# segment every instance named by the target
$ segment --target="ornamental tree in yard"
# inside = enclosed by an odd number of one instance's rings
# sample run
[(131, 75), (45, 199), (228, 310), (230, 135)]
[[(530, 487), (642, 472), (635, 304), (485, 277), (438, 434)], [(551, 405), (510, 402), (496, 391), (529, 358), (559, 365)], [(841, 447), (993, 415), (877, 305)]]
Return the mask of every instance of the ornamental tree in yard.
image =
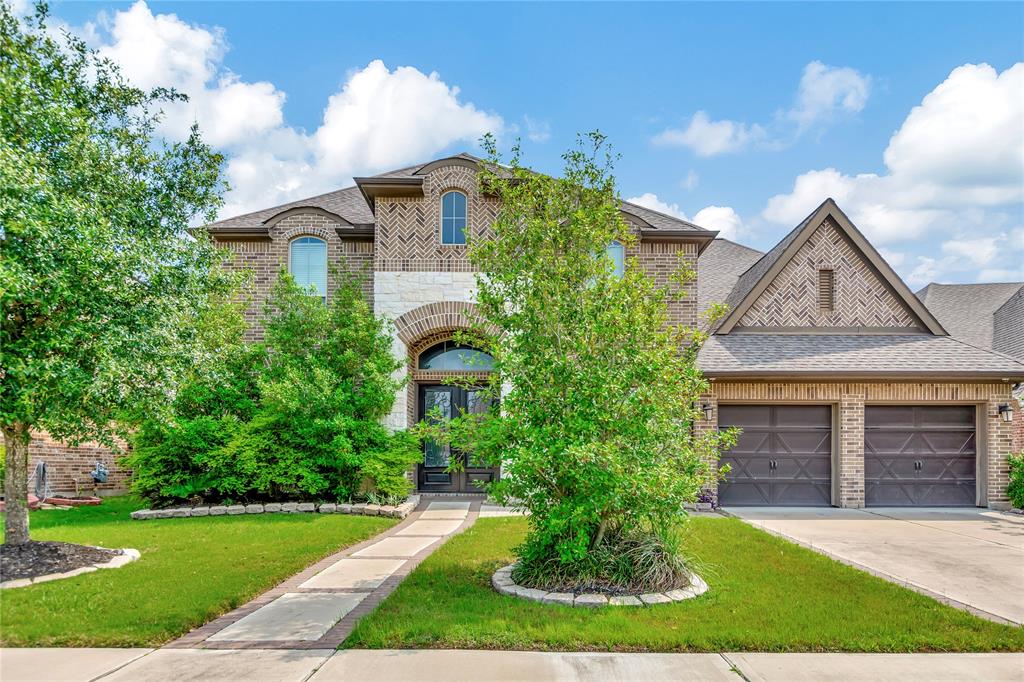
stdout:
[(669, 588), (686, 584), (687, 576), (675, 531), (684, 505), (715, 480), (718, 450), (731, 442), (732, 434), (696, 433), (692, 426), (699, 418), (699, 397), (709, 386), (693, 363), (702, 332), (670, 325), (666, 304), (694, 274), (682, 260), (668, 287), (658, 287), (633, 258), (619, 278), (605, 249), (614, 240), (628, 246), (637, 241), (622, 216), (612, 174), (613, 158), (602, 135), (593, 132), (563, 157), (566, 165), (560, 179), (535, 173), (521, 167), (517, 149), (509, 166), (500, 165), (492, 141), (487, 141), (491, 157), (480, 174), (481, 189), (502, 200), (492, 237), (471, 243), (469, 256), (478, 269), (477, 319), (464, 341), (481, 346), (495, 358), (488, 389), (501, 406), (483, 415), (466, 414), (446, 423), (421, 426), (423, 432), (504, 468), (502, 478), (487, 489), (497, 500), (529, 510), (530, 533), (518, 552), (517, 583), (551, 588)]
[(0, 305), (0, 423), (6, 448), (6, 543), (16, 545), (28, 543), (27, 484), (28, 446), (32, 429), (40, 428), (69, 443), (89, 439), (110, 443), (114, 419), (129, 408), (139, 411), (162, 404), (172, 395), (177, 378), (196, 360), (192, 346), (196, 318), (211, 296), (222, 296), (231, 282), (218, 266), (219, 254), (205, 241), (192, 240), (185, 231), (193, 217), (212, 218), (220, 201), (219, 156), (202, 142), (195, 128), (187, 141), (167, 145), (153, 135), (161, 103), (184, 97), (170, 90), (141, 91), (126, 84), (115, 65), (99, 57), (76, 38), (54, 39), (45, 27), (46, 7), (38, 4), (34, 18), (20, 23), (6, 3), (0, 3)]

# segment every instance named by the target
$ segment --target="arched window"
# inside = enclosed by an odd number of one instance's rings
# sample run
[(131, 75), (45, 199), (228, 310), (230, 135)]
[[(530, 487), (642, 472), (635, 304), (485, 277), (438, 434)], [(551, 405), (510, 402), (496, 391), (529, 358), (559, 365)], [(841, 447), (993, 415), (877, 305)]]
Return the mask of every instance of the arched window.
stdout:
[(492, 369), (493, 359), (490, 355), (480, 350), (467, 346), (459, 345), (449, 340), (434, 345), (422, 352), (419, 357), (418, 368), (423, 370), (470, 371), (486, 371)]
[(327, 280), (327, 245), (324, 240), (313, 237), (301, 237), (292, 241), (290, 246), (289, 270), (298, 285), (310, 291), (310, 295), (317, 295), (326, 300)]
[(467, 221), (467, 199), (465, 194), (457, 191), (449, 191), (442, 196), (442, 219), (441, 230), (442, 244), (466, 244), (465, 232)]
[(625, 261), (625, 251), (623, 245), (617, 241), (613, 241), (606, 247), (606, 255), (612, 260), (613, 266), (613, 276), (620, 278), (624, 275)]

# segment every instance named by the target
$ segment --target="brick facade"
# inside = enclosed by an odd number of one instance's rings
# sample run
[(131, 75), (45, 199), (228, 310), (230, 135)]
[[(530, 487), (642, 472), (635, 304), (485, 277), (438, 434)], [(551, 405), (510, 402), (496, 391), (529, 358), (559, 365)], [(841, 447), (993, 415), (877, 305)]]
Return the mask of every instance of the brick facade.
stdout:
[[(81, 494), (92, 494), (94, 487), (90, 473), (95, 467), (97, 460), (106, 465), (108, 472), (108, 482), (94, 486), (101, 494), (119, 492), (127, 490), (131, 472), (116, 465), (119, 454), (104, 446), (97, 443), (83, 443), (78, 446), (70, 446), (54, 440), (46, 432), (33, 432), (29, 450), (29, 475), (32, 476), (38, 462), (45, 461), (47, 465), (49, 484), (54, 493), (73, 494), (76, 490), (76, 478), (81, 485)], [(122, 449), (125, 444), (119, 440), (119, 445)]]
[[(626, 252), (627, 258), (636, 257), (639, 264), (658, 286), (670, 286), (670, 276), (677, 271), (682, 260), (695, 274), (697, 270), (698, 245), (693, 242), (664, 242), (644, 240), (628, 248)], [(697, 327), (697, 278), (693, 277), (684, 287), (680, 296), (673, 297), (668, 303), (669, 323), (690, 327)]]
[[(847, 240), (831, 220), (825, 220), (739, 320), (739, 326), (784, 327), (891, 327), (918, 330), (916, 318), (884, 283), (857, 248)], [(818, 272), (821, 268), (834, 271), (834, 304), (831, 312), (821, 311), (818, 302)]]
[(1013, 425), (1002, 421), (998, 414), (998, 406), (1011, 400), (1011, 386), (1006, 383), (948, 383), (790, 382), (712, 381), (710, 393), (702, 397), (714, 407), (711, 420), (704, 420), (697, 426), (701, 431), (718, 428), (718, 406), (723, 403), (788, 403), (831, 404), (834, 410), (833, 459), (834, 505), (844, 507), (864, 507), (864, 404), (975, 404), (981, 417), (977, 423), (978, 461), (988, 463), (979, 472), (979, 487), (983, 494), (981, 500), (984, 506), (999, 508), (1007, 506), (1008, 463), (1006, 458), (1012, 451)]

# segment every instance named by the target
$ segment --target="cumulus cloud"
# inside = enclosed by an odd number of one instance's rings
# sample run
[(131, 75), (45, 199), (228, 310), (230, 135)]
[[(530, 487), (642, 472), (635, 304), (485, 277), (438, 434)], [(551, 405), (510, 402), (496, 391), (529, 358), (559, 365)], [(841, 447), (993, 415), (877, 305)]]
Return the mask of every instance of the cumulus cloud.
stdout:
[(630, 198), (626, 201), (669, 215), (691, 222), (706, 229), (719, 231), (720, 238), (736, 239), (745, 228), (740, 217), (731, 207), (709, 206), (702, 209), (691, 219), (679, 208), (678, 204), (663, 202), (655, 193), (646, 193)]
[(348, 73), (340, 90), (327, 99), (321, 124), (310, 133), (289, 125), (283, 113), (286, 94), (268, 81), (248, 82), (225, 67), (223, 61), (229, 47), (224, 29), (190, 24), (169, 13), (156, 14), (141, 0), (127, 9), (100, 16), (98, 20), (78, 29), (99, 52), (120, 64), (126, 77), (139, 88), (172, 87), (189, 95), (189, 102), (166, 104), (160, 132), (171, 139), (182, 139), (193, 122), (198, 122), (205, 140), (227, 153), (226, 178), (232, 187), (220, 216), (224, 217), (332, 189), (348, 182), (353, 175), (372, 173), (421, 161), (456, 143), (474, 144), (485, 132), (501, 133), (503, 118), (464, 101), (457, 86), (447, 84), (437, 72), (425, 73), (409, 65), (390, 69), (379, 59)]
[(527, 132), (527, 138), (531, 141), (537, 143), (547, 142), (551, 136), (551, 127), (548, 122), (535, 119), (528, 115), (524, 115), (524, 121)]
[(941, 244), (941, 256), (918, 257), (907, 277), (917, 283), (956, 276), (961, 279), (990, 280), (994, 274), (1019, 272), (1024, 258), (1020, 207), (1024, 197), (1024, 66), (1021, 62), (999, 73), (988, 64), (966, 64), (955, 69), (910, 112), (882, 154), (886, 173), (845, 174), (833, 168), (809, 171), (797, 177), (790, 192), (771, 197), (761, 214), (764, 219), (789, 226), (797, 223), (827, 197), (833, 197), (867, 236), (880, 245), (929, 238)]
[(667, 128), (652, 139), (653, 143), (660, 146), (686, 147), (703, 157), (736, 152), (757, 144), (765, 148), (777, 150), (785, 148), (808, 130), (831, 121), (841, 114), (856, 114), (864, 108), (870, 95), (871, 77), (849, 67), (833, 67), (813, 60), (805, 66), (791, 107), (778, 112), (772, 121), (764, 124), (739, 122), (727, 119), (713, 120), (706, 111), (696, 111), (685, 128)]
[(683, 179), (679, 183), (681, 188), (688, 190), (693, 190), (699, 184), (699, 175), (695, 170), (691, 169)]

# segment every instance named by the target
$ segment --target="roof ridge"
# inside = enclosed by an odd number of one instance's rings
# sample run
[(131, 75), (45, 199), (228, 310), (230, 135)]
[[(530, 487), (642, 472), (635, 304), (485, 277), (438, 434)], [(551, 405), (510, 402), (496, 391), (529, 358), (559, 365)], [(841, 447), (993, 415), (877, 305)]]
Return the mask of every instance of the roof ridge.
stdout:
[(716, 237), (715, 240), (729, 243), (744, 249), (758, 253), (763, 255), (765, 253), (757, 249), (728, 238)]
[(711, 231), (696, 224), (689, 220), (653, 209), (646, 206), (625, 200), (620, 198), (619, 200), (622, 204), (642, 209), (673, 221), (680, 222), (704, 231)]
[(1024, 361), (1008, 354), (989, 348), (981, 347), (963, 340), (963, 339), (949, 335), (948, 338), (956, 342), (971, 348), (997, 356), (1015, 362), (1024, 368)]

